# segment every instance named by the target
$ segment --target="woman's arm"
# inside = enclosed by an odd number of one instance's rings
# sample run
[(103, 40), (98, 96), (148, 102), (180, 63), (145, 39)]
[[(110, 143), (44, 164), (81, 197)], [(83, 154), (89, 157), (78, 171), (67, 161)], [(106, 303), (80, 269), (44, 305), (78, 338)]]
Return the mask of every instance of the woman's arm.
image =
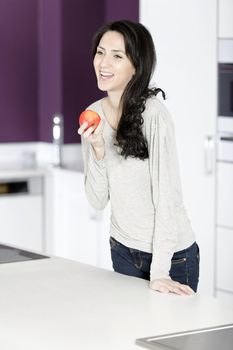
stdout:
[(191, 288), (171, 280), (169, 273), (171, 266), (171, 260), (178, 242), (178, 237), (179, 217), (183, 210), (182, 195), (177, 155), (174, 128), (173, 123), (169, 114), (163, 106), (162, 106), (151, 121), (149, 147), (149, 159), (152, 188), (152, 194), (155, 210), (155, 221), (152, 252), (153, 256), (151, 268), (150, 284), (151, 288), (162, 292), (173, 292), (179, 294), (193, 294)]
[(78, 132), (81, 136), (82, 146), (82, 151), (84, 164), (84, 168), (85, 182), (84, 180), (86, 194), (89, 202), (92, 206), (98, 210), (104, 209), (108, 202), (109, 198), (109, 192), (107, 172), (105, 158), (105, 143), (102, 135), (103, 131), (104, 123), (102, 119), (100, 123), (93, 133), (93, 127), (91, 127), (86, 131), (84, 131), (86, 126), (85, 123), (79, 128)]

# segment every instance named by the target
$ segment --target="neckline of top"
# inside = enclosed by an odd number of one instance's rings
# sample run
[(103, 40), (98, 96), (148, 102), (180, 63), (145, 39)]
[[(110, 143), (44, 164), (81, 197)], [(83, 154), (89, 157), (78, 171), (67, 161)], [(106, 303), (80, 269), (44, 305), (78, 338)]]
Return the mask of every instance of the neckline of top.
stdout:
[(99, 102), (101, 113), (104, 118), (104, 119), (106, 123), (113, 132), (116, 132), (117, 130), (111, 126), (107, 118), (106, 119), (106, 115), (105, 115), (102, 103), (103, 103), (103, 99), (102, 98)]

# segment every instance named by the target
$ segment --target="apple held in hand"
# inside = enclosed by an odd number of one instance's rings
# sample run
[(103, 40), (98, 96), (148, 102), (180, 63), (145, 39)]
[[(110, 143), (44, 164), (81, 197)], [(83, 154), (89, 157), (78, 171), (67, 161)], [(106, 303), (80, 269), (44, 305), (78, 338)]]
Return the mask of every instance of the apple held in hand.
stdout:
[(89, 110), (85, 110), (80, 114), (79, 121), (80, 126), (85, 122), (89, 123), (88, 124), (85, 130), (85, 131), (91, 126), (95, 126), (95, 128), (97, 127), (100, 121), (101, 120), (99, 115), (95, 111)]

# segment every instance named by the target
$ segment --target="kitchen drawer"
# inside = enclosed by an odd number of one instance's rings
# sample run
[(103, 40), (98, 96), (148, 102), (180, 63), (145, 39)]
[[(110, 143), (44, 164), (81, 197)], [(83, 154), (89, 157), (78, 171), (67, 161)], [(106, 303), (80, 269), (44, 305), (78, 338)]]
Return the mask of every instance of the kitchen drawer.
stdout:
[(222, 302), (227, 304), (227, 306), (232, 305), (233, 308), (233, 293), (226, 292), (219, 290), (217, 290), (216, 293), (216, 298), (218, 298)]
[(233, 293), (233, 256), (232, 252), (233, 244), (233, 229), (217, 228), (217, 232), (216, 253), (216, 285), (217, 289), (225, 290)]
[(232, 213), (233, 205), (233, 163), (227, 163), (219, 162), (217, 166), (217, 226), (224, 226), (229, 227), (233, 229), (233, 217)]
[(8, 196), (0, 197), (0, 243), (7, 244), (30, 250), (41, 252), (43, 247), (43, 235), (42, 210), (43, 203), (41, 195), (21, 195), (15, 196)]

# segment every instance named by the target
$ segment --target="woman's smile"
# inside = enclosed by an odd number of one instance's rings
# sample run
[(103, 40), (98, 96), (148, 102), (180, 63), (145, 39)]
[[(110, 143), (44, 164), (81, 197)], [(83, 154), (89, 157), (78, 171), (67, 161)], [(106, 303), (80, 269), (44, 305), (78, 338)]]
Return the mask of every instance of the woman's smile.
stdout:
[(115, 75), (109, 72), (101, 71), (99, 73), (101, 78), (105, 81), (106, 79), (107, 81), (113, 78), (114, 76)]

